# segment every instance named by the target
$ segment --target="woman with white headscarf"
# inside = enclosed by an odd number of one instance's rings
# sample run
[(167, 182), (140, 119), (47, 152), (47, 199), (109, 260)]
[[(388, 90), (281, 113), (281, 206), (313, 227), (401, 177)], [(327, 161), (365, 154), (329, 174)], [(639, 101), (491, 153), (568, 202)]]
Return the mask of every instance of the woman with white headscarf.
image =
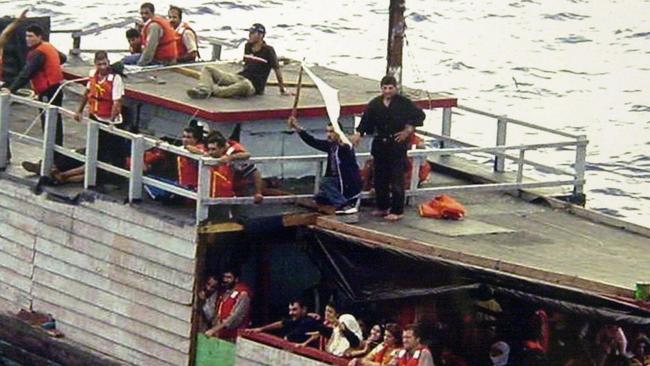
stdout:
[(344, 314), (339, 317), (337, 322), (334, 325), (331, 336), (325, 347), (327, 352), (336, 356), (343, 356), (346, 350), (359, 347), (363, 337), (361, 329), (355, 317), (350, 314)]
[(502, 341), (492, 344), (490, 351), (490, 358), (493, 366), (507, 366), (509, 358), (510, 348), (508, 344)]

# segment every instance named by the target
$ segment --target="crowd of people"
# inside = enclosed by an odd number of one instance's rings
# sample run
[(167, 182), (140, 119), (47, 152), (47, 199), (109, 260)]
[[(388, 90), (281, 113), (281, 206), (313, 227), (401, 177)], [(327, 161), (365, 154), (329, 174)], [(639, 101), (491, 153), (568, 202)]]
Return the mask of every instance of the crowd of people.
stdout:
[(292, 343), (298, 348), (314, 348), (338, 357), (348, 359), (348, 366), (430, 366), (434, 365), (473, 366), (650, 366), (650, 339), (638, 328), (624, 328), (619, 325), (592, 321), (573, 314), (531, 307), (522, 312), (521, 304), (509, 304), (502, 307), (488, 287), (482, 287), (463, 305), (456, 304), (452, 311), (443, 307), (444, 302), (436, 303), (437, 313), (436, 317), (419, 319), (415, 324), (401, 324), (396, 320), (385, 320), (386, 316), (374, 313), (372, 318), (348, 305), (349, 312), (335, 302), (329, 302), (321, 313), (312, 312), (308, 300), (304, 298), (295, 298), (289, 301), (287, 317), (265, 325), (251, 327), (252, 295), (250, 287), (242, 282), (237, 271), (225, 270), (220, 277), (210, 276), (199, 296), (202, 302), (206, 335), (234, 341), (238, 334), (272, 333)]

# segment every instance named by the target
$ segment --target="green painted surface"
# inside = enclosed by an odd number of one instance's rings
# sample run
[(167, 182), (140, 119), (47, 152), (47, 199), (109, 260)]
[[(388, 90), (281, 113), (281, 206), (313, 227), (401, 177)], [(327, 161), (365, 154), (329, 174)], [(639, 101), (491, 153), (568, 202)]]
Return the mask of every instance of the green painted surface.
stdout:
[(196, 359), (195, 366), (232, 366), (235, 362), (235, 344), (215, 338), (210, 338), (202, 334), (198, 334), (197, 339)]

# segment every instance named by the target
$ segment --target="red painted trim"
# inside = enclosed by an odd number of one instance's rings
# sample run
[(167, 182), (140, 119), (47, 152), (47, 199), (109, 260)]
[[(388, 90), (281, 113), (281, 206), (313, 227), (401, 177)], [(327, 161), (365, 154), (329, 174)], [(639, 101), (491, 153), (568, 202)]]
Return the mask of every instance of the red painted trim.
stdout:
[[(221, 112), (216, 112), (194, 107), (184, 103), (171, 100), (147, 93), (133, 90), (126, 88), (125, 93), (126, 96), (135, 100), (163, 107), (172, 110), (192, 115), (196, 114), (200, 118), (216, 122), (230, 121), (237, 122), (243, 122), (256, 121), (266, 119), (286, 119), (291, 113), (291, 108), (266, 110), (256, 110)], [(424, 109), (437, 108), (445, 108), (457, 106), (457, 99), (453, 97), (443, 99), (423, 100), (415, 100), (415, 104)], [(328, 115), (325, 107), (318, 106), (310, 107), (298, 108), (298, 116), (303, 117), (324, 117)], [(345, 105), (341, 107), (341, 115), (344, 116), (358, 114), (362, 114), (366, 107), (365, 103), (356, 105)], [(67, 72), (63, 72), (66, 79), (80, 78), (78, 76)]]
[(261, 333), (246, 333), (240, 332), (239, 337), (245, 338), (269, 346), (285, 350), (292, 353), (301, 355), (327, 364), (339, 366), (345, 366), (349, 363), (348, 359), (337, 357), (323, 351), (308, 347), (297, 347), (295, 343), (289, 342), (283, 339), (269, 334)]

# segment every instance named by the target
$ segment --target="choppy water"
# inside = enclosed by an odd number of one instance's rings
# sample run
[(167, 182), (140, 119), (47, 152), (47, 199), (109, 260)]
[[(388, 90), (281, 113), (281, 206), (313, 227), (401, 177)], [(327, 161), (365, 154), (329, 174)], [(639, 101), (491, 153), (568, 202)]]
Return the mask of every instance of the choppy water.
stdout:
[[(650, 215), (650, 159), (646, 153), (650, 144), (650, 24), (650, 1), (646, 0), (505, 0), (501, 1), (423, 0), (406, 0), (408, 28), (404, 83), (434, 91), (447, 91), (456, 95), (463, 104), (578, 134), (585, 134), (589, 137), (587, 184), (588, 206), (646, 226)], [(264, 0), (214, 1), (187, 0), (177, 3), (186, 9), (186, 17), (201, 34), (236, 40), (246, 37), (244, 29), (254, 22), (264, 23), (268, 29), (267, 40), (281, 55), (310, 61), (367, 77), (380, 78), (385, 67), (388, 1), (312, 0)], [(55, 29), (85, 28), (136, 15), (140, 1), (11, 1), (0, 1), (0, 14), (15, 14), (27, 5), (34, 5), (32, 15), (52, 15)], [(494, 144), (494, 122), (482, 119), (453, 118), (463, 122), (453, 125), (454, 136), (463, 135), (480, 144)], [(124, 48), (122, 31), (114, 31), (81, 41), (87, 47)], [(511, 129), (508, 143), (548, 141), (547, 136)], [(569, 166), (572, 157), (566, 151), (549, 151), (542, 157)], [(439, 129), (438, 114), (428, 119), (429, 128)], [(225, 58), (237, 58), (242, 50), (225, 51)], [(65, 35), (54, 38), (56, 44), (71, 44)], [(164, 13), (170, 3), (154, 2)]]

